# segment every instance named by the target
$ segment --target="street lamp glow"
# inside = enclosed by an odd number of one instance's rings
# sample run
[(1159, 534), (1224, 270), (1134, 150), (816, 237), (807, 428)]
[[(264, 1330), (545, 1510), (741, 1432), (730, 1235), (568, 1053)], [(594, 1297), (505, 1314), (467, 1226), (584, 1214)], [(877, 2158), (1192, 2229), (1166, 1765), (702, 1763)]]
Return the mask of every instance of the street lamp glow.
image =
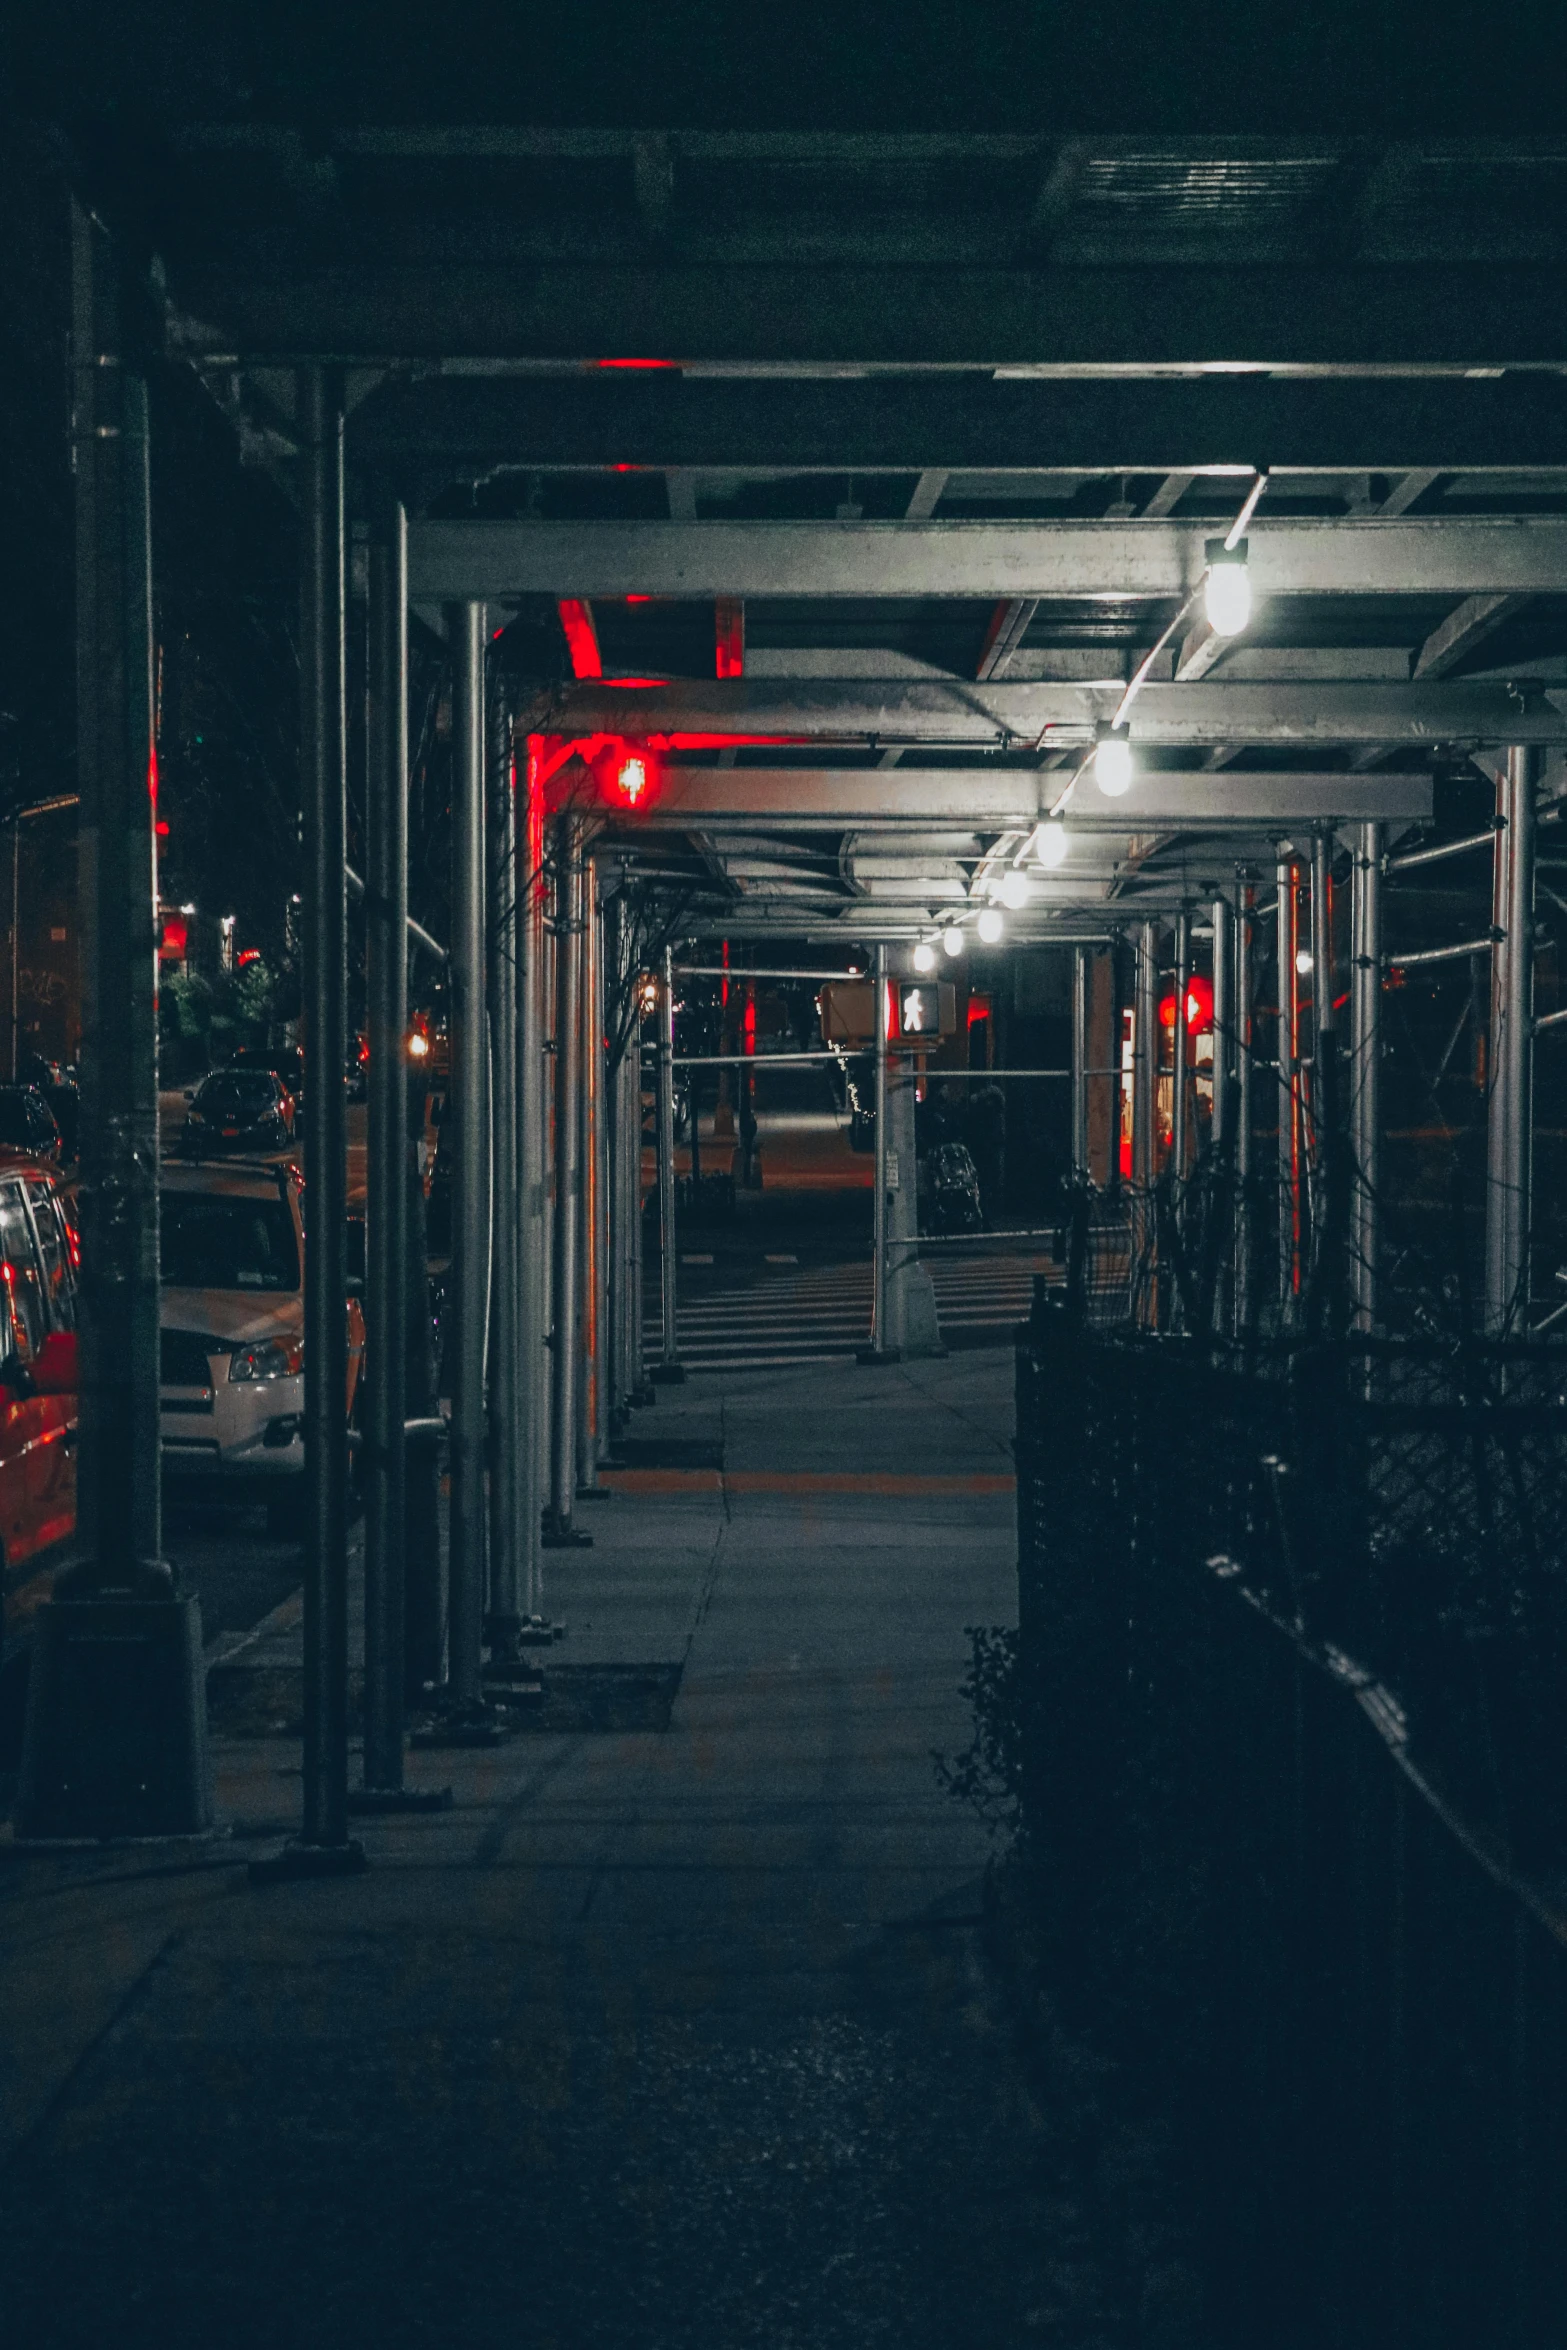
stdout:
[(1106, 731), (1097, 742), (1094, 757), (1095, 778), (1100, 792), (1111, 798), (1123, 796), (1128, 792), (1134, 779), (1135, 767), (1129, 739), (1124, 730)]
[(960, 925), (952, 924), (946, 927), (942, 934), (942, 943), (945, 953), (950, 957), (956, 957), (964, 950), (964, 934)]
[(925, 974), (935, 967), (935, 950), (929, 941), (922, 940), (916, 944), (913, 950), (912, 960), (915, 970)]
[(1033, 893), (1031, 884), (1026, 874), (1018, 868), (1013, 867), (1006, 870), (1001, 876), (997, 885), (996, 893), (1002, 905), (1012, 910), (1019, 910), (1028, 903)]
[(1208, 541), (1204, 602), (1207, 621), (1215, 634), (1228, 638), (1241, 633), (1250, 621), (1252, 609), (1246, 540), (1239, 540), (1233, 549), (1226, 549), (1224, 540)]
[(1002, 913), (995, 906), (987, 906), (978, 916), (977, 927), (978, 937), (986, 944), (996, 944), (1003, 936), (1004, 924)]
[(1065, 824), (1058, 819), (1042, 823), (1037, 834), (1036, 845), (1039, 862), (1044, 869), (1051, 871), (1059, 869), (1067, 857), (1069, 844)]

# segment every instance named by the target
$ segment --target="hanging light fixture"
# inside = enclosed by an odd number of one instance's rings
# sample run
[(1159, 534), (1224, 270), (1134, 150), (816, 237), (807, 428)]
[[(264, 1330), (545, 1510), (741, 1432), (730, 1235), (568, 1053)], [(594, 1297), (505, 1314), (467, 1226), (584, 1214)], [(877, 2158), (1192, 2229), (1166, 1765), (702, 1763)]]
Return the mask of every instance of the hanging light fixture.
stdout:
[(1101, 722), (1096, 729), (1094, 760), (1095, 777), (1100, 791), (1111, 798), (1123, 796), (1129, 791), (1135, 775), (1135, 765), (1128, 735), (1124, 727), (1114, 728)]
[(996, 895), (1002, 905), (1012, 910), (1019, 910), (1028, 903), (1033, 893), (1032, 885), (1027, 875), (1020, 868), (1012, 867), (1004, 871), (996, 885)]
[(1067, 858), (1069, 843), (1065, 824), (1058, 818), (1041, 823), (1036, 836), (1036, 851), (1040, 865), (1047, 871), (1058, 870)]
[(1207, 621), (1216, 635), (1232, 638), (1246, 628), (1251, 618), (1252, 602), (1247, 556), (1247, 541), (1242, 537), (1232, 547), (1222, 538), (1207, 541), (1204, 601)]
[(950, 957), (956, 957), (964, 950), (964, 932), (958, 924), (950, 924), (942, 931), (942, 943), (945, 953)]
[(914, 947), (912, 957), (913, 966), (916, 971), (926, 973), (935, 967), (935, 949), (929, 940), (920, 940)]
[(977, 925), (978, 937), (986, 944), (996, 944), (1003, 936), (1004, 926), (1003, 917), (999, 909), (993, 906), (988, 906), (979, 913)]

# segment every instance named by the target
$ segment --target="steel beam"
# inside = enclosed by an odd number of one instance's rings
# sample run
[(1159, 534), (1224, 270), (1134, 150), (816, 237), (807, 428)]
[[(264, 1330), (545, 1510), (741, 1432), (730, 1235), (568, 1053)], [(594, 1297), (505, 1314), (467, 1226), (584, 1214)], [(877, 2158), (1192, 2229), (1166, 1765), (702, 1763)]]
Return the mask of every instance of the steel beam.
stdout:
[(1530, 1293), (1532, 1158), (1532, 1021), (1536, 792), (1541, 766), (1537, 753), (1518, 746), (1511, 750), (1497, 789), (1490, 1011), (1491, 1086), (1487, 1109), (1486, 1326), (1492, 1337), (1521, 1336), (1527, 1330)]
[(395, 1794), (403, 1785), (407, 1355), (405, 1335), (408, 1180), (407, 966), (408, 962), (406, 525), (402, 506), (394, 503), (380, 518), (369, 548), (368, 587), (370, 655), (366, 795), (366, 994), (369, 1050), (367, 1135), (366, 1398), (363, 1460), (365, 1500), (365, 1674), (363, 1775), (365, 1790)]
[(447, 613), (447, 633), (453, 656), (452, 795), (451, 1078), (447, 1112), (452, 1143), (452, 1333), (446, 1371), (450, 1395), (450, 1645), (447, 1689), (456, 1707), (474, 1706), (480, 1699), (486, 1539), (486, 1325), (488, 1316), (490, 1211), (485, 940), (485, 618), (482, 604), (466, 601)]
[[(972, 767), (921, 770), (906, 763), (887, 771), (827, 765), (719, 769), (672, 764), (659, 771), (654, 796), (622, 829), (628, 839), (650, 831), (770, 823), (788, 828), (953, 827), (976, 831), (1031, 829), (1056, 804), (1069, 778), (1057, 769)], [(1412, 824), (1431, 821), (1432, 786), (1429, 774), (1254, 771), (1233, 767), (1215, 772), (1141, 770), (1126, 797), (1110, 802), (1087, 783), (1074, 790), (1067, 809), (1070, 831), (1089, 840), (1149, 829), (1194, 826), (1213, 831), (1317, 825), (1329, 827), (1357, 821)], [(562, 802), (580, 791), (583, 768), (574, 762), (574, 778), (561, 769), (558, 796)]]
[[(615, 599), (638, 594), (709, 600), (725, 597), (966, 597), (1019, 604), (1039, 599), (1184, 600), (1202, 579), (1211, 528), (1164, 520), (1001, 522), (548, 521), (466, 519), (421, 521), (410, 529), (410, 588), (415, 603), (542, 596)], [(1439, 595), (1461, 598), (1553, 592), (1567, 573), (1567, 524), (1558, 518), (1372, 516), (1333, 520), (1275, 520), (1253, 524), (1248, 565), (1256, 597)]]
[[(688, 680), (636, 691), (606, 683), (564, 685), (542, 699), (526, 723), (557, 735), (726, 738), (802, 743), (818, 738), (960, 748), (1063, 748), (1088, 742), (1098, 721), (1109, 722), (1124, 692), (1123, 684), (896, 682), (748, 678), (728, 681)], [(1489, 683), (1225, 682), (1222, 678), (1189, 687), (1149, 682), (1137, 694), (1129, 725), (1135, 744), (1203, 750), (1228, 742), (1265, 746), (1362, 745), (1425, 751), (1438, 744), (1504, 745), (1509, 737), (1531, 743), (1567, 744), (1567, 719), (1546, 687)]]

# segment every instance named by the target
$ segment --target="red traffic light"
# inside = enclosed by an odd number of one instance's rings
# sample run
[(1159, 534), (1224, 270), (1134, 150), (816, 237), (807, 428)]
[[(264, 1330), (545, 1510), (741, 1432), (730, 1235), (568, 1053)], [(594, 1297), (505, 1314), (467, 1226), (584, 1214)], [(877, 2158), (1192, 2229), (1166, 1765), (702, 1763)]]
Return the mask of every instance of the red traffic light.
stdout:
[(648, 771), (646, 762), (641, 756), (628, 756), (621, 761), (616, 772), (616, 790), (628, 806), (635, 808), (642, 800), (648, 789)]
[[(1188, 1035), (1207, 1033), (1213, 1025), (1214, 999), (1211, 981), (1201, 973), (1193, 973), (1188, 980), (1185, 1002), (1185, 1024)], [(1160, 1001), (1159, 1016), (1162, 1027), (1173, 1031), (1176, 1020), (1176, 999), (1173, 992)]]

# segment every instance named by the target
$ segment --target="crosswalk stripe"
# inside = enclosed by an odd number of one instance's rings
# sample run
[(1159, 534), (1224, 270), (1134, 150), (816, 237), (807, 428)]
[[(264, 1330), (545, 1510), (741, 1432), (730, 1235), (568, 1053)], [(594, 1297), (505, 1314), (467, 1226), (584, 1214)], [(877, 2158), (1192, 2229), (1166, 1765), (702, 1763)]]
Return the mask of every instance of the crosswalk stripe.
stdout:
[[(754, 1265), (702, 1270), (700, 1283), (685, 1282), (676, 1307), (680, 1357), (689, 1370), (711, 1372), (792, 1368), (851, 1355), (868, 1341), (873, 1271), (865, 1259), (837, 1266), (812, 1266), (791, 1274), (775, 1267), (763, 1273)], [(1030, 1312), (1035, 1274), (1050, 1269), (1039, 1257), (998, 1257), (927, 1263), (942, 1330), (966, 1338), (992, 1330), (1002, 1339)], [(651, 1279), (644, 1309), (644, 1341), (650, 1360), (662, 1350), (661, 1296)]]

